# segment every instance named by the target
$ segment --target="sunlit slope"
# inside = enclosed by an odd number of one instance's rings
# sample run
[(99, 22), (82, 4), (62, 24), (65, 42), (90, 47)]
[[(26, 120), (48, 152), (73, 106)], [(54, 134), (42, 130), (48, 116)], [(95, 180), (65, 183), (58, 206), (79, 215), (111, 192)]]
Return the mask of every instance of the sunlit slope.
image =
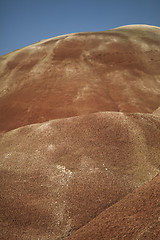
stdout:
[(0, 57), (0, 89), (1, 93), (0, 104), (0, 130), (4, 132), (18, 127), (33, 123), (42, 122), (53, 119), (62, 118), (86, 114), (94, 112), (105, 111), (136, 112), (146, 112), (151, 113), (159, 107), (160, 103), (160, 28), (156, 27), (141, 25), (123, 27), (108, 31), (93, 33), (81, 33), (71, 34), (42, 41)]

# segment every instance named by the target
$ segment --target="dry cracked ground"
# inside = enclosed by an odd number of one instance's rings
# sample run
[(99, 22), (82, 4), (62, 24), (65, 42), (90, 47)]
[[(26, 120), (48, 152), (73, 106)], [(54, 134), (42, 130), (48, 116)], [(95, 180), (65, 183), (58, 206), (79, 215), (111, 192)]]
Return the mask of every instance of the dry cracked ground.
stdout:
[(0, 227), (0, 239), (5, 240), (127, 240), (160, 240), (160, 107), (160, 28), (146, 25), (132, 25), (102, 32), (76, 33), (45, 40), (15, 51), (0, 57)]

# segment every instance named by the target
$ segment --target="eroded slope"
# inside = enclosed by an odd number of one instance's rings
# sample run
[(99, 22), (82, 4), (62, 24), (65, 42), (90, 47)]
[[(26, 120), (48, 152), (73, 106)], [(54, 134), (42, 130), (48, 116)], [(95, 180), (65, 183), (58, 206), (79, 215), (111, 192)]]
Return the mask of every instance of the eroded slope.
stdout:
[(160, 103), (160, 29), (152, 26), (132, 26), (96, 33), (85, 33), (71, 34), (43, 41), (0, 57), (0, 88), (1, 92), (0, 107), (0, 131), (4, 132), (22, 126), (33, 123), (42, 122), (49, 120), (86, 114), (95, 112), (104, 111), (137, 112), (146, 112), (151, 113), (159, 107)]
[(159, 175), (155, 178), (160, 169), (160, 120), (159, 116), (160, 96), (160, 28), (151, 26), (137, 25), (124, 27), (97, 33), (85, 33), (71, 34), (42, 41), (32, 45), (0, 57), (0, 180), (1, 187), (0, 196), (1, 220), (0, 238), (14, 240), (38, 240), (59, 240), (66, 239), (69, 234), (71, 239), (94, 239), (98, 240), (107, 239), (158, 239), (159, 213), (159, 194), (158, 189)]
[(86, 224), (104, 210), (147, 181), (151, 180), (159, 171), (159, 167), (160, 151), (159, 147), (160, 137), (160, 121), (158, 117), (148, 114), (126, 114), (113, 112), (115, 113), (102, 113), (92, 114), (81, 117), (50, 121), (45, 123), (37, 124), (24, 127), (8, 132), (1, 137), (0, 149), (1, 169), (1, 193), (2, 223), (4, 236), (14, 239), (28, 239), (31, 235), (33, 240), (38, 238), (43, 239), (57, 239), (68, 235)]
[(116, 204), (106, 210), (88, 224), (70, 236), (67, 240), (98, 240), (102, 239), (106, 240), (111, 239), (117, 240), (122, 239), (126, 240), (130, 239), (145, 240), (160, 239), (160, 219), (159, 215), (160, 211), (160, 206), (159, 202), (160, 196), (159, 186), (160, 182), (160, 174), (153, 179), (146, 184), (145, 184), (137, 190), (132, 193), (128, 195)]

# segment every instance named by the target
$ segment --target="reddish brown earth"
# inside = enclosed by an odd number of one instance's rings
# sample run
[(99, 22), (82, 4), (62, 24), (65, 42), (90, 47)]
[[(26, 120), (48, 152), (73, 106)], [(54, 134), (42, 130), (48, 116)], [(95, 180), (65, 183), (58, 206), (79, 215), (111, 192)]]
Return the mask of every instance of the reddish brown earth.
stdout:
[(141, 240), (159, 239), (160, 235), (160, 204), (158, 200), (160, 199), (160, 193), (159, 189), (160, 183), (160, 176), (158, 175), (157, 177), (142, 186), (132, 193), (123, 198), (123, 199), (107, 209), (94, 219), (79, 230), (72, 234), (68, 239), (86, 240), (109, 239), (116, 239), (114, 240), (123, 239), (134, 239)]
[(60, 240), (64, 239), (87, 240), (91, 239), (98, 240), (116, 240), (123, 239), (130, 240), (160, 239), (160, 198), (159, 194), (160, 168), (160, 28), (142, 25), (128, 26), (97, 33), (81, 33), (71, 34), (42, 41), (0, 57), (0, 179), (0, 201), (1, 219), (0, 239), (49, 240)]

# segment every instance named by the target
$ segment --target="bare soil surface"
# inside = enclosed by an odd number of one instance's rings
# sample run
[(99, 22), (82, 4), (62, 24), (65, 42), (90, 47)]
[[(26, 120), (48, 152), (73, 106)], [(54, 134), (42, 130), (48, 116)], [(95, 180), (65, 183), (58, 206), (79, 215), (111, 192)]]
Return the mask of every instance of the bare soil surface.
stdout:
[(134, 26), (126, 26), (107, 31), (94, 33), (76, 33), (45, 40), (15, 51), (0, 57), (0, 181), (0, 239), (23, 240), (87, 240), (91, 239), (96, 240), (155, 240), (160, 238), (160, 193), (159, 189), (160, 173), (160, 28), (146, 25), (136, 25)]

